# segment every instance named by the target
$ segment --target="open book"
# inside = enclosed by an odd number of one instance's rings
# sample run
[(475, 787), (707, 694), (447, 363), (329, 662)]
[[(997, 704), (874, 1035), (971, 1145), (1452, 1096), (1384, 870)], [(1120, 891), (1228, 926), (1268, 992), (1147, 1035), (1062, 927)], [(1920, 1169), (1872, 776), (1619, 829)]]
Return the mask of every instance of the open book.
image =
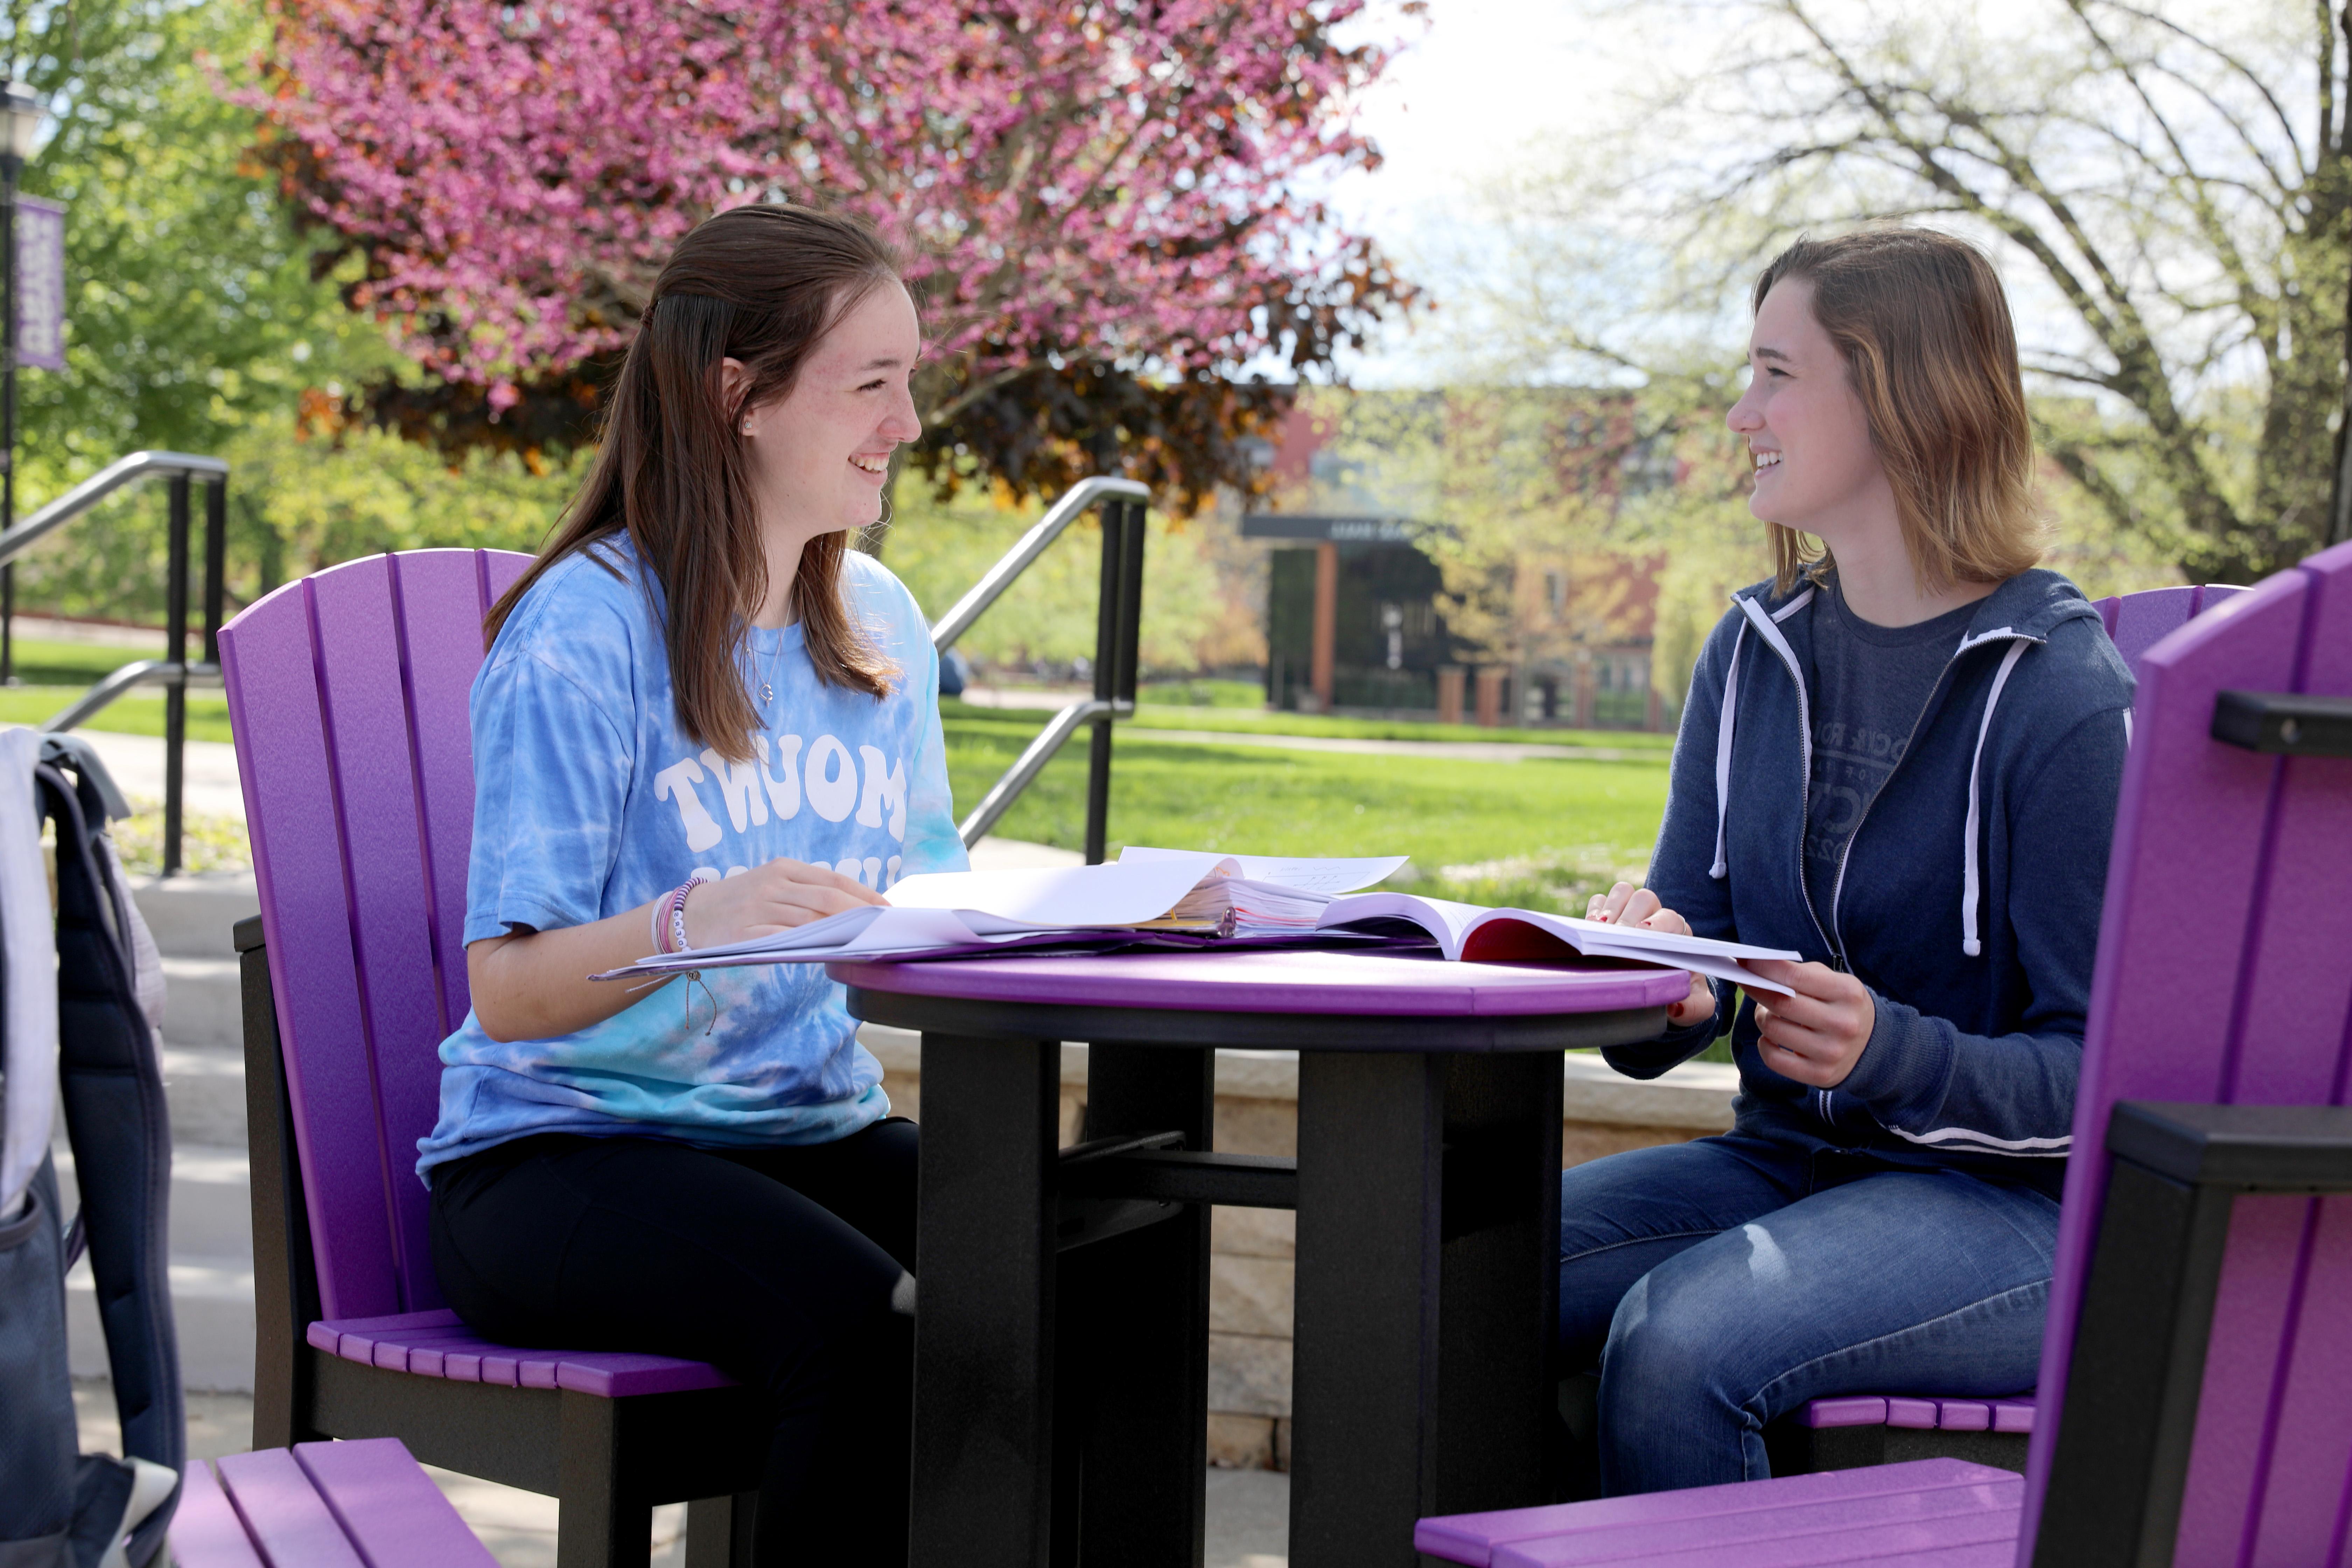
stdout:
[(1746, 963), (1758, 958), (1801, 962), (1801, 953), (1517, 909), (1489, 909), (1398, 892), (1373, 891), (1331, 900), (1318, 919), (1318, 929), (1377, 927), (1394, 921), (1406, 921), (1435, 939), (1445, 958), (1470, 963), (1554, 963), (1570, 955), (1643, 961), (1684, 969), (1757, 991), (1790, 994), (1790, 987), (1755, 973)]
[(1496, 963), (1556, 961), (1571, 956), (1636, 960), (1684, 968), (1754, 989), (1786, 994), (1787, 988), (1754, 974), (1744, 960), (1801, 957), (1797, 953), (1518, 910), (1491, 910), (1397, 892), (1359, 892), (1399, 870), (1406, 858), (1327, 858), (1234, 856), (1130, 847), (1117, 864), (1032, 870), (927, 874), (906, 878), (885, 893), (885, 905), (862, 907), (769, 936), (651, 958), (594, 977), (616, 979), (746, 964), (950, 956), (1045, 946), (1128, 945), (1142, 941), (1173, 946), (1223, 946), (1320, 938), (1334, 942), (1394, 941), (1399, 931), (1435, 943), (1445, 959)]
[(1164, 932), (1182, 945), (1230, 936), (1263, 937), (1311, 933), (1334, 896), (1377, 884), (1406, 863), (1402, 856), (1344, 859), (1234, 856), (1201, 852), (1129, 848), (1116, 864), (992, 872), (931, 873), (905, 878), (885, 892), (883, 905), (861, 907), (793, 929), (738, 942), (651, 957), (594, 978), (610, 979), (752, 963), (935, 956), (1086, 941), (1090, 935), (1116, 942)]

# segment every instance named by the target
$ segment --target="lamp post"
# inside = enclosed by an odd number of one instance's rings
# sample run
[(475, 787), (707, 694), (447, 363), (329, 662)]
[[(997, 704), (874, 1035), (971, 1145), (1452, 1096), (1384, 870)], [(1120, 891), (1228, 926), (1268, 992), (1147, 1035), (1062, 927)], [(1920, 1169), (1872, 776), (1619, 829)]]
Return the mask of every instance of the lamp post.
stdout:
[[(11, 80), (0, 85), (0, 291), (5, 298), (0, 304), (0, 534), (14, 526), (14, 460), (16, 434), (17, 300), (16, 214), (18, 184), (25, 163), (32, 153), (44, 110), (40, 99), (24, 83)], [(0, 685), (16, 685), (13, 659), (14, 565), (0, 563)]]

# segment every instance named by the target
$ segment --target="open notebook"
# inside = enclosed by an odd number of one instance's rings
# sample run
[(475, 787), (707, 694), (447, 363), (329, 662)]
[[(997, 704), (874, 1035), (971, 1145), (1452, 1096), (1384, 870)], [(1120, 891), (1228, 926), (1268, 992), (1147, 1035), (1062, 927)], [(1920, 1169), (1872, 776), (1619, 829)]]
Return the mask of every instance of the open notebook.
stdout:
[(1402, 868), (1406, 858), (1323, 858), (1234, 856), (1135, 847), (1109, 865), (1010, 871), (926, 874), (904, 879), (884, 895), (886, 901), (744, 942), (652, 957), (594, 977), (620, 979), (745, 964), (945, 957), (1013, 950), (1149, 945), (1238, 949), (1274, 942), (1337, 943), (1434, 942), (1447, 959), (1535, 963), (1580, 955), (1668, 963), (1766, 990), (1784, 990), (1742, 968), (1742, 958), (1799, 956), (1740, 944), (1673, 936), (1522, 910), (1491, 910), (1397, 893), (1360, 893)]

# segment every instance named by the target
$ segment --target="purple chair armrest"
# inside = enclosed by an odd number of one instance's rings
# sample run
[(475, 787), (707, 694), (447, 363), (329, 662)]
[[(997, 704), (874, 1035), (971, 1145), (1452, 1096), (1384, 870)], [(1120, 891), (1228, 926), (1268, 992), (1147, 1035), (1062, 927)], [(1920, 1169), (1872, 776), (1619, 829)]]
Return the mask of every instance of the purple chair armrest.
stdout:
[(302, 1564), (304, 1568), (371, 1568), (354, 1550), (341, 1526), (292, 1454), (283, 1448), (226, 1456), (217, 1461), (220, 1479), (255, 1543), (271, 1564)]
[(293, 1455), (371, 1568), (497, 1568), (496, 1561), (396, 1437), (305, 1444), (296, 1446)]
[(181, 1496), (169, 1530), (170, 1552), (178, 1568), (267, 1568), (206, 1462), (199, 1459), (190, 1461), (183, 1476)]
[(1945, 1458), (1920, 1461), (1552, 1506), (1423, 1519), (1415, 1526), (1414, 1547), (1425, 1554), (1481, 1568), (1504, 1563), (1503, 1553), (1519, 1545), (1624, 1530), (1641, 1531), (1700, 1520), (1738, 1517), (1760, 1510), (1859, 1503), (1867, 1500), (1955, 1489), (2021, 1484), (2013, 1473)]

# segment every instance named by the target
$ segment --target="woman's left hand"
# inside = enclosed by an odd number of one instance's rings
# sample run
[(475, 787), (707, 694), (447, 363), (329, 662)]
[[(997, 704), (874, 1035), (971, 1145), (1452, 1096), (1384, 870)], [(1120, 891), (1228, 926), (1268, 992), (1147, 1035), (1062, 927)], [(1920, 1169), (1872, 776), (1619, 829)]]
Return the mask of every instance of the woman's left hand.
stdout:
[(1781, 1076), (1819, 1089), (1835, 1088), (1847, 1078), (1869, 1041), (1874, 1024), (1874, 1003), (1869, 989), (1853, 975), (1817, 963), (1793, 963), (1779, 960), (1752, 960), (1749, 964), (1760, 975), (1790, 986), (1796, 994), (1785, 997), (1765, 993), (1756, 994), (1755, 1016), (1761, 1037), (1759, 1047), (1764, 1064)]

